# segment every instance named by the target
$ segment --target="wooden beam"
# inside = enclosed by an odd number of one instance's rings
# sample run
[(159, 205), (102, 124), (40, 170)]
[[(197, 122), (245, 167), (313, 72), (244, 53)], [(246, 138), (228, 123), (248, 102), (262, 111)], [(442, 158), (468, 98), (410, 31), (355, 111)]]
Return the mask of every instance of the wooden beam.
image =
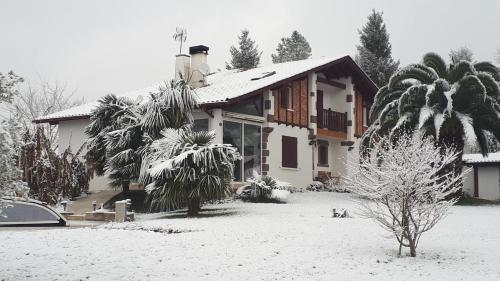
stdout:
[(317, 131), (317, 135), (319, 136), (330, 137), (341, 140), (346, 140), (347, 138), (347, 133), (345, 132), (333, 131), (325, 129), (318, 128)]
[(323, 83), (332, 86), (342, 89), (346, 89), (346, 84), (335, 81), (329, 80), (319, 77), (317, 79), (317, 83)]
[(473, 165), (473, 169), (474, 185), (474, 197), (479, 197), (479, 188), (478, 171), (478, 167), (477, 165)]

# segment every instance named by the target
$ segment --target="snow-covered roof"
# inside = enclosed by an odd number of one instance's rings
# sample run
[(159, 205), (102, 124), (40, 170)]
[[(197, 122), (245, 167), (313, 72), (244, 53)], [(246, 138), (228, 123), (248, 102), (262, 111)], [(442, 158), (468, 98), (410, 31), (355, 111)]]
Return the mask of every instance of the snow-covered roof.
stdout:
[(480, 163), (500, 163), (500, 152), (496, 152), (494, 153), (490, 153), (485, 157), (481, 154), (464, 154), (462, 158), (464, 162), (469, 164)]
[[(220, 71), (207, 76), (207, 85), (203, 87), (196, 89), (197, 96), (199, 104), (206, 105), (224, 103), (241, 96), (271, 87), (281, 81), (299, 76), (311, 71), (335, 64), (347, 63), (352, 66), (354, 64), (358, 76), (363, 76), (363, 80), (377, 89), (375, 85), (354, 62), (348, 55), (337, 59), (331, 58), (310, 59), (269, 65), (246, 70), (241, 69)], [(82, 119), (88, 118), (97, 104), (97, 100), (89, 103), (51, 114), (35, 119), (34, 122), (39, 123), (46, 123), (44, 122), (56, 123), (61, 120)], [(160, 83), (138, 90), (116, 95), (119, 96), (126, 96), (133, 99), (141, 98), (148, 99), (149, 93), (157, 90), (160, 84)]]

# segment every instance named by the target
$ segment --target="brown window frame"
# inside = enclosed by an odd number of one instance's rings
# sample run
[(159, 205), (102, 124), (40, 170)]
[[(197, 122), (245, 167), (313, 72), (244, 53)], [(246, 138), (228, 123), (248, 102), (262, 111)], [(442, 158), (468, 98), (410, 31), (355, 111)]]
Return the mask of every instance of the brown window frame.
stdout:
[(283, 168), (297, 168), (298, 166), (298, 151), (297, 138), (295, 137), (287, 136), (283, 135), (282, 138), (282, 163), (281, 163)]
[(293, 105), (293, 90), (291, 86), (292, 85), (286, 85), (282, 87), (280, 93), (280, 107), (284, 109), (291, 110)]
[(329, 145), (328, 141), (322, 140), (318, 140), (318, 166), (323, 167), (327, 167), (329, 166), (328, 151)]

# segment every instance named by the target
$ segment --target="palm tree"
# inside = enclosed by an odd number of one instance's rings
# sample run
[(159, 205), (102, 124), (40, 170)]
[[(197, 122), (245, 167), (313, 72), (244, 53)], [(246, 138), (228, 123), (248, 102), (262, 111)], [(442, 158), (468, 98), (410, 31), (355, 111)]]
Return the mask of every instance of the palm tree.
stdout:
[(87, 162), (93, 169), (98, 176), (107, 175), (111, 180), (111, 186), (121, 186), (124, 193), (128, 193), (130, 182), (137, 181), (140, 174), (142, 160), (148, 152), (149, 146), (153, 141), (161, 137), (161, 131), (167, 128), (174, 128), (179, 129), (192, 123), (192, 111), (197, 105), (195, 94), (191, 87), (183, 80), (171, 81), (161, 85), (156, 92), (151, 93), (148, 101), (143, 103), (132, 101), (125, 97), (117, 97), (111, 94), (99, 100), (98, 105), (91, 114), (91, 123), (86, 129), (86, 134), (90, 137), (87, 143), (88, 151), (86, 155)]
[(150, 152), (144, 160), (141, 176), (141, 181), (145, 184), (151, 208), (157, 210), (167, 210), (187, 205), (188, 209), (188, 215), (197, 215), (200, 210), (201, 201), (224, 198), (229, 192), (234, 169), (234, 162), (239, 159), (239, 155), (234, 147), (226, 144), (214, 144), (215, 134), (211, 132), (192, 132), (189, 128), (184, 130), (177, 130), (169, 129), (163, 132), (164, 137), (153, 142), (150, 147)]
[(495, 139), (500, 140), (500, 89), (499, 85), (500, 77), (500, 72), (494, 65), (488, 62), (473, 63), (466, 61), (455, 62), (448, 66), (438, 54), (429, 53), (424, 56), (422, 63), (410, 65), (400, 70), (392, 76), (388, 84), (380, 89), (375, 98), (370, 114), (370, 120), (372, 124), (363, 137), (361, 146), (365, 151), (384, 136), (396, 136), (402, 132), (411, 132), (417, 129), (422, 130), (425, 135), (433, 136), (439, 145), (455, 147), (458, 151), (463, 152), (465, 146), (470, 147), (477, 147), (485, 156), (489, 151), (488, 137), (490, 133)]
[(85, 132), (88, 136), (87, 145), (86, 162), (93, 170), (96, 175), (101, 176), (105, 175), (105, 167), (107, 162), (106, 153), (107, 148), (105, 142), (107, 134), (116, 130), (119, 129), (119, 123), (115, 122), (122, 117), (126, 113), (126, 109), (133, 106), (133, 102), (125, 98), (119, 98), (112, 94), (108, 94), (99, 100), (97, 106), (93, 111), (90, 118), (92, 123), (86, 127)]

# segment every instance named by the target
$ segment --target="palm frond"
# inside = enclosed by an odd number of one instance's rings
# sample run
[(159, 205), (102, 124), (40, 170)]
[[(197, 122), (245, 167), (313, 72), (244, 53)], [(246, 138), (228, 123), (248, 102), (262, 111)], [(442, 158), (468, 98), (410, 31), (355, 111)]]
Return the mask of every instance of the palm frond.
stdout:
[(485, 87), (487, 95), (495, 99), (495, 100), (499, 100), (500, 98), (500, 88), (499, 84), (495, 81), (491, 74), (490, 74), (486, 72), (481, 72), (477, 74), (477, 76), (481, 82)]
[(477, 72), (474, 67), (470, 62), (465, 61), (461, 61), (457, 63), (450, 66), (449, 75), (448, 79), (450, 84), (452, 84), (462, 79), (463, 77), (477, 74)]
[(423, 64), (431, 68), (436, 72), (439, 77), (439, 78), (446, 79), (448, 78), (448, 71), (446, 63), (442, 57), (435, 53), (431, 52), (426, 54), (425, 54), (423, 58)]
[(493, 64), (489, 62), (479, 62), (474, 64), (474, 68), (479, 72), (483, 72), (487, 73), (491, 75), (495, 81), (500, 82), (500, 70)]
[(415, 80), (419, 83), (426, 84), (431, 84), (439, 78), (438, 74), (431, 68), (421, 64), (413, 64), (403, 68), (394, 74), (390, 79), (388, 85), (389, 89), (393, 89), (399, 84), (407, 80)]

